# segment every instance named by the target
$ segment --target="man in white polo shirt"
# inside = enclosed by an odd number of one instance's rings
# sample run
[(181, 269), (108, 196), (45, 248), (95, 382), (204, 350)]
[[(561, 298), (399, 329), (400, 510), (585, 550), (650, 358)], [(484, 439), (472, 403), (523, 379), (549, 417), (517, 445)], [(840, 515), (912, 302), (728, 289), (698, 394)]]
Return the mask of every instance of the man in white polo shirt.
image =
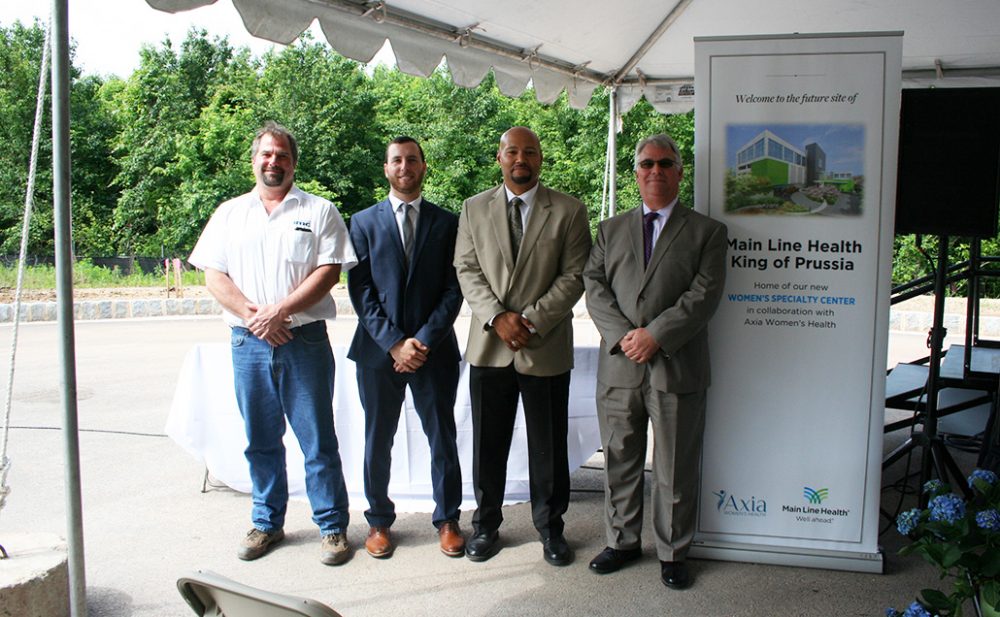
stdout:
[(257, 185), (251, 192), (221, 204), (206, 226), (188, 261), (205, 271), (207, 288), (224, 308), (224, 320), (232, 329), (232, 353), (236, 395), (250, 445), (245, 451), (253, 486), (252, 528), (242, 542), (237, 557), (248, 561), (262, 556), (282, 538), (288, 495), (283, 438), (286, 417), (305, 455), (306, 489), (321, 536), (321, 562), (337, 566), (351, 558), (346, 533), (349, 521), (348, 498), (333, 420), (334, 360), (324, 321), (336, 317), (335, 303), (329, 293), (343, 269), (350, 269), (357, 261), (347, 229), (337, 209), (326, 200), (304, 192), (293, 185), (298, 152), (295, 139), (283, 126), (270, 122), (258, 131), (250, 152)]

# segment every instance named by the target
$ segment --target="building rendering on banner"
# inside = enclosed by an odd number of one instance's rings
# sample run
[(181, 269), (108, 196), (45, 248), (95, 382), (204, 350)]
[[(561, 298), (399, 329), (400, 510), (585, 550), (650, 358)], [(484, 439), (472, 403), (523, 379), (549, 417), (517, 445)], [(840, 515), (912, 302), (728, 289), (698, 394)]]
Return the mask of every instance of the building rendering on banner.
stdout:
[(750, 174), (754, 176), (768, 178), (773, 185), (806, 184), (807, 154), (776, 135), (769, 130), (764, 130), (737, 151), (737, 175)]
[(769, 130), (763, 130), (739, 149), (736, 156), (736, 174), (741, 175), (749, 174), (756, 177), (767, 178), (772, 186), (786, 186), (790, 185), (809, 186), (820, 184), (832, 184), (845, 191), (853, 190), (853, 174), (849, 172), (826, 172), (826, 153), (818, 143), (807, 143), (803, 150), (796, 147)]
[(806, 185), (814, 185), (822, 178), (826, 169), (826, 153), (818, 144), (814, 143), (806, 144)]

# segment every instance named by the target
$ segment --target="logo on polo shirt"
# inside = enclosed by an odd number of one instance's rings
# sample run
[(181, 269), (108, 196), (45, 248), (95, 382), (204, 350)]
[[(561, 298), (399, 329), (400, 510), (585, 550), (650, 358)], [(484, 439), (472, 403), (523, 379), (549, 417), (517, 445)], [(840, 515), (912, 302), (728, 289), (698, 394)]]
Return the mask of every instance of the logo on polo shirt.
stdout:
[(305, 220), (294, 220), (293, 222), (294, 230), (299, 231), (308, 232), (312, 233), (311, 226), (311, 221)]

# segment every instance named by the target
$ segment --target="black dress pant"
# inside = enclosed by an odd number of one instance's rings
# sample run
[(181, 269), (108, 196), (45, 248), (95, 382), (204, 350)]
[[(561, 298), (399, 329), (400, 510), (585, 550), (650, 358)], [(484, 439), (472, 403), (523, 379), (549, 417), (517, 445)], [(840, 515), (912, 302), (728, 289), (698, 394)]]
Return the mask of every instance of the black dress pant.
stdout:
[(533, 523), (543, 539), (563, 534), (563, 515), (568, 508), (570, 487), (567, 446), (570, 372), (544, 378), (517, 373), (512, 365), (501, 368), (470, 366), (470, 387), (474, 435), (473, 478), (477, 509), (472, 519), (476, 532), (497, 530), (503, 519), (501, 508), (504, 497), (508, 461), (519, 395), (523, 405), (526, 427), (529, 463), (529, 483)]

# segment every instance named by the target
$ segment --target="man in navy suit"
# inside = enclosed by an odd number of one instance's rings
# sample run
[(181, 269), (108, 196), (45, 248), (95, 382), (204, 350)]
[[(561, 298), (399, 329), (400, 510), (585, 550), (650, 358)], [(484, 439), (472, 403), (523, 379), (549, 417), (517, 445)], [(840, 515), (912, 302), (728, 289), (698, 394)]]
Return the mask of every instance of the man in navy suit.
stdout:
[(389, 143), (383, 170), (391, 188), (389, 198), (358, 213), (350, 219), (350, 235), (358, 257), (358, 265), (349, 272), (348, 287), (359, 323), (347, 357), (356, 362), (360, 395), (365, 414), (365, 491), (370, 507), (364, 512), (370, 526), (365, 544), (367, 552), (375, 558), (390, 558), (395, 547), (389, 531), (395, 519), (394, 504), (388, 495), (392, 446), (407, 385), (430, 445), (434, 502), (433, 524), (438, 530), (441, 552), (454, 557), (464, 555), (464, 540), (458, 523), (462, 489), (454, 415), (460, 356), (453, 325), (461, 306), (462, 296), (452, 263), (457, 230), (457, 216), (421, 198), (422, 183), (427, 168), (421, 146), (413, 138), (402, 136)]

